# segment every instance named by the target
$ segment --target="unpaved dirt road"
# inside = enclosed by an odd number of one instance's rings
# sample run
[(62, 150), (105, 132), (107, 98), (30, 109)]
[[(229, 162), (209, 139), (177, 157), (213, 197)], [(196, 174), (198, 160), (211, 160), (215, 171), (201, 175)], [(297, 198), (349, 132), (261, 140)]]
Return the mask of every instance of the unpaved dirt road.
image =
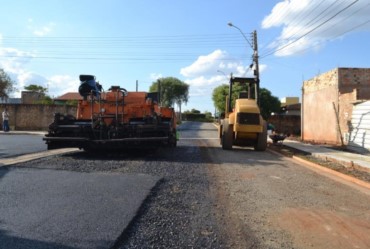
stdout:
[(83, 172), (113, 172), (123, 174), (147, 174), (163, 178), (143, 204), (140, 211), (130, 225), (117, 240), (117, 248), (337, 248), (370, 248), (370, 190), (362, 191), (314, 172), (288, 159), (269, 152), (256, 152), (249, 148), (236, 147), (231, 151), (224, 151), (220, 147), (215, 126), (206, 123), (186, 122), (179, 127), (181, 139), (176, 149), (161, 149), (155, 152), (151, 151), (121, 154), (89, 155), (79, 152), (67, 155), (47, 158), (17, 165), (21, 167), (59, 169)]
[(320, 175), (287, 159), (268, 152), (260, 153), (248, 148), (235, 148), (231, 151), (220, 151), (218, 141), (212, 140), (200, 140), (197, 145), (203, 147), (203, 151), (209, 163), (208, 168), (212, 183), (212, 190), (219, 204), (221, 217), (226, 224), (232, 242), (231, 247), (246, 248), (370, 248), (370, 190), (364, 193), (343, 184)]

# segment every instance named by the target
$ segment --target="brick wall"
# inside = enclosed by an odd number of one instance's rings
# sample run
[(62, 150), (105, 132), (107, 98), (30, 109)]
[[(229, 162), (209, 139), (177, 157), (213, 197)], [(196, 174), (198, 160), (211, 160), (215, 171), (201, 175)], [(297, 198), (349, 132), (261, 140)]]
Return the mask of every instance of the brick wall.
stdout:
[[(6, 105), (0, 105), (0, 111), (2, 112), (6, 106), (8, 109), (10, 115), (9, 124), (12, 129), (17, 130), (47, 130), (49, 125), (53, 120), (54, 113), (70, 114), (74, 116), (76, 115), (77, 108), (74, 106), (43, 105), (25, 104), (20, 105), (14, 104), (8, 104)], [(1, 119), (1, 125), (2, 123), (2, 117)]]
[(300, 136), (301, 134), (301, 116), (297, 115), (274, 115), (269, 118), (267, 122), (272, 124), (275, 128), (276, 133), (279, 133), (295, 135)]
[[(352, 115), (353, 104), (356, 100), (363, 99), (370, 99), (370, 69), (346, 68), (337, 68), (320, 75), (310, 80), (304, 81), (303, 85), (302, 108), (302, 139), (306, 141), (311, 141), (320, 143), (341, 144), (346, 134), (349, 130), (348, 123), (351, 119)], [(343, 141), (345, 145), (347, 141)]]
[[(358, 100), (370, 100), (370, 68), (339, 68), (339, 101), (340, 105), (339, 114), (339, 118), (341, 130), (341, 134), (344, 138), (348, 137), (350, 130), (349, 124), (350, 124), (352, 118), (353, 104)], [(344, 142), (347, 143), (346, 139)]]
[[(338, 88), (337, 84), (338, 80), (338, 71), (335, 69), (321, 75), (310, 80), (305, 81), (303, 85), (303, 92), (302, 103), (303, 107), (302, 118), (302, 139), (306, 141), (324, 142), (331, 141), (333, 143), (337, 143), (337, 131), (335, 127), (336, 121), (335, 111), (333, 107), (333, 102), (337, 107), (338, 101)], [(327, 127), (329, 123), (331, 127)]]

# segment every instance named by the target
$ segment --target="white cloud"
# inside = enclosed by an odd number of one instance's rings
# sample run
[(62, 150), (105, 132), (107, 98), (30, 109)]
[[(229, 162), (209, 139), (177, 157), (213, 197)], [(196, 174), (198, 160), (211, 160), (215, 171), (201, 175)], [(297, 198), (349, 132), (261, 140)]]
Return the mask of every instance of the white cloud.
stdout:
[(37, 36), (44, 36), (50, 33), (56, 25), (54, 22), (50, 22), (44, 25), (39, 26), (35, 25), (33, 20), (34, 19), (30, 18), (28, 20), (28, 29), (31, 30), (32, 33)]
[(48, 94), (53, 97), (59, 96), (67, 92), (76, 92), (80, 83), (78, 79), (77, 81), (75, 78), (68, 75), (55, 75), (50, 77), (46, 77), (36, 73), (28, 71), (23, 70), (16, 73), (8, 73), (15, 82), (16, 83), (15, 88), (18, 90), (12, 94), (15, 97), (20, 97), (21, 91), (23, 91), (25, 86), (32, 84), (38, 85), (44, 87), (48, 89)]
[(150, 74), (150, 78), (152, 81), (156, 81), (158, 79), (163, 77), (163, 75), (159, 73), (152, 73)]
[(45, 78), (40, 75), (31, 72), (24, 69), (25, 65), (31, 61), (34, 56), (33, 54), (28, 52), (22, 51), (18, 49), (12, 48), (4, 48), (0, 47), (0, 58), (2, 58), (0, 61), (0, 68), (4, 69), (4, 70), (10, 77), (15, 82), (14, 86), (16, 90), (12, 95), (15, 97), (20, 97), (20, 93), (24, 88), (24, 86), (31, 84), (37, 84), (42, 85), (46, 82)]
[(0, 62), (0, 67), (14, 80), (15, 84), (16, 91), (12, 93), (12, 97), (20, 97), (21, 93), (24, 89), (25, 86), (32, 84), (40, 85), (40, 86), (48, 88), (49, 92), (48, 91), (49, 95), (54, 96), (58, 96), (66, 92), (72, 91), (75, 92), (80, 82), (73, 77), (66, 75), (56, 75), (49, 77), (31, 71), (26, 69), (28, 64), (32, 61), (34, 55), (31, 53), (23, 51), (13, 48), (0, 48), (0, 55), (3, 59)]
[(213, 52), (205, 56), (199, 56), (197, 60), (191, 65), (180, 70), (180, 74), (181, 74), (186, 77), (194, 77), (195, 75), (204, 74), (215, 73), (214, 69), (217, 68), (221, 68), (223, 64), (221, 60), (226, 59), (227, 55), (226, 51), (216, 50)]
[[(248, 71), (248, 66), (243, 65), (242, 61), (235, 59), (231, 58), (231, 57), (226, 51), (217, 50), (207, 55), (199, 56), (197, 60), (190, 65), (181, 69), (180, 74), (188, 78), (192, 79), (202, 77), (205, 79), (210, 77), (214, 77), (214, 75), (222, 74), (228, 74), (233, 73), (239, 75), (245, 75)], [(203, 84), (208, 85), (207, 80)]]
[(339, 38), (350, 32), (364, 30), (370, 31), (370, 22), (368, 18), (368, 13), (370, 10), (370, 3), (366, 1), (343, 0), (345, 1), (328, 0), (324, 1), (320, 0), (295, 0), (285, 1), (287, 0), (277, 3), (268, 16), (266, 16), (262, 22), (262, 28), (267, 29), (277, 27), (283, 27), (280, 36), (273, 42), (269, 45), (267, 51), (259, 55), (274, 54), (277, 56), (287, 56), (304, 52), (308, 49), (312, 48), (316, 49), (322, 46), (326, 42)]
[(267, 65), (265, 64), (259, 64), (259, 70), (260, 74), (264, 72), (267, 68)]
[(8, 71), (12, 73), (16, 73), (22, 70), (23, 66), (31, 61), (34, 56), (32, 53), (27, 52), (23, 51), (13, 48), (1, 48), (0, 46), (0, 57), (5, 59), (0, 60), (0, 67), (2, 68), (6, 71)]
[(218, 84), (223, 81), (224, 83), (225, 81), (225, 76), (215, 75), (217, 76), (212, 76), (208, 78), (207, 78), (204, 76), (198, 76), (198, 77), (186, 80), (186, 83), (194, 87), (199, 87), (213, 85)]
[(18, 90), (16, 94), (17, 97), (20, 97), (20, 93), (24, 90), (24, 87), (33, 84), (38, 85), (43, 87), (47, 87), (47, 79), (41, 75), (32, 72), (21, 70), (23, 71), (19, 71), (17, 75), (16, 73), (16, 89)]
[[(232, 72), (234, 76), (245, 77), (252, 77), (253, 70), (249, 68), (249, 65), (244, 65), (241, 60), (233, 59), (226, 51), (217, 50), (207, 55), (200, 56), (190, 65), (181, 69), (180, 74), (186, 77), (184, 81), (191, 86), (189, 92), (190, 97), (205, 97), (210, 98), (214, 88), (222, 84), (228, 84), (230, 75)], [(260, 71), (261, 73), (266, 69), (266, 65), (259, 65)]]
[(49, 95), (56, 97), (68, 92), (76, 92), (80, 83), (80, 81), (69, 75), (55, 75), (53, 76), (48, 78), (47, 84), (49, 91)]

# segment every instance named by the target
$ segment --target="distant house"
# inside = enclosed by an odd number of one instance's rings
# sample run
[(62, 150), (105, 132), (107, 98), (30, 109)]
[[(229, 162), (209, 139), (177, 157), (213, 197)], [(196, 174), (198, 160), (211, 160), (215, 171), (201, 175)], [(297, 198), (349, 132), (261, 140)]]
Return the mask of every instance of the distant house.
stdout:
[(275, 132), (280, 133), (295, 135), (299, 136), (301, 131), (301, 105), (299, 102), (299, 97), (285, 97), (280, 100), (281, 104), (281, 109), (280, 113), (274, 113), (267, 121), (272, 124), (275, 128)]
[(281, 113), (279, 114), (290, 115), (296, 115), (300, 116), (301, 114), (301, 105), (299, 101), (299, 97), (285, 97), (281, 99)]
[(299, 101), (299, 97), (285, 97), (280, 100), (281, 104), (281, 106), (292, 105), (292, 104), (296, 104), (300, 103)]
[(68, 92), (56, 98), (54, 98), (54, 104), (59, 105), (64, 105), (69, 101), (76, 101), (81, 100), (84, 98), (77, 92)]
[[(356, 105), (370, 99), (370, 68), (337, 68), (311, 79), (303, 82), (302, 95), (302, 139), (306, 141), (312, 141), (322, 143), (345, 145), (354, 140), (351, 136), (353, 136), (353, 110)], [(370, 135), (362, 137), (363, 140), (362, 147), (370, 146)], [(368, 110), (362, 110), (364, 114), (370, 112), (370, 105), (360, 105)]]
[(23, 91), (22, 90), (21, 95), (22, 104), (34, 104), (41, 100), (45, 97), (45, 94), (43, 93), (32, 91)]

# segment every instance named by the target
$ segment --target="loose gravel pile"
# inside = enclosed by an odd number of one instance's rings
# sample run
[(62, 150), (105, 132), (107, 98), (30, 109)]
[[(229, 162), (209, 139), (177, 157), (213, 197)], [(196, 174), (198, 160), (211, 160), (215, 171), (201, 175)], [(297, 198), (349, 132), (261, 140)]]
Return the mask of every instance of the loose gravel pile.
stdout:
[(160, 149), (154, 152), (149, 151), (129, 152), (121, 154), (111, 154), (107, 153), (103, 156), (87, 154), (82, 152), (61, 156), (46, 158), (26, 163), (22, 165), (27, 167), (56, 169), (83, 172), (118, 172), (126, 174), (146, 174), (160, 176), (162, 179), (153, 190), (151, 194), (144, 203), (136, 217), (118, 240), (114, 248), (225, 248), (225, 238), (217, 224), (214, 199), (209, 194), (209, 187), (206, 165), (201, 163), (199, 147), (183, 146), (175, 149)]

